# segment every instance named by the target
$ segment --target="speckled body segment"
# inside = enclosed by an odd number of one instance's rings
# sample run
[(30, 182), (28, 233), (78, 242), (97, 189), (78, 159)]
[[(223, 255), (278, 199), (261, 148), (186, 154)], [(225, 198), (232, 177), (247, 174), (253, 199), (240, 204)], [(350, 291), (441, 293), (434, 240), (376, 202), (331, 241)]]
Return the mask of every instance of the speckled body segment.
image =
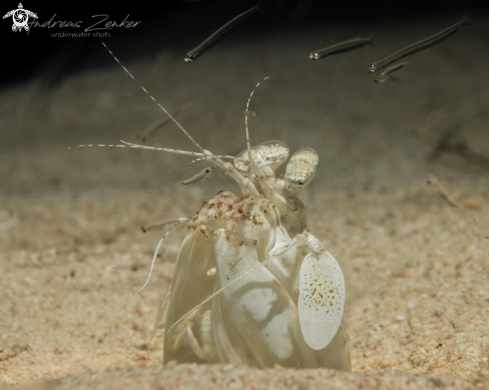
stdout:
[(302, 148), (293, 155), (287, 167), (285, 179), (285, 186), (288, 191), (297, 194), (311, 182), (315, 175), (316, 167), (319, 161), (317, 153), (313, 148)]
[[(300, 315), (299, 316), (302, 332), (307, 344), (321, 350), (330, 343), (336, 333), (342, 319), (345, 297), (345, 292), (343, 275), (337, 261), (328, 253), (322, 253), (318, 255), (309, 254), (305, 257), (300, 270), (300, 291), (298, 307)], [(324, 331), (320, 333), (314, 331), (320, 326), (324, 326)]]

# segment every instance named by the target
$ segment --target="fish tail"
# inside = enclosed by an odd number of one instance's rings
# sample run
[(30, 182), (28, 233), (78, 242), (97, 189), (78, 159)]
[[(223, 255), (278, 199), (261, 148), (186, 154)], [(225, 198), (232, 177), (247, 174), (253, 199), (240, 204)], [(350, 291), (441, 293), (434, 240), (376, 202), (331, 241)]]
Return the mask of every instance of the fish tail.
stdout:
[(265, 14), (266, 12), (266, 10), (262, 0), (258, 0), (255, 6), (255, 8), (256, 12), (260, 12), (258, 13)]
[(467, 10), (465, 10), (464, 15), (462, 21), (463, 21), (463, 25), (469, 25), (474, 24), (474, 22), (472, 18)]

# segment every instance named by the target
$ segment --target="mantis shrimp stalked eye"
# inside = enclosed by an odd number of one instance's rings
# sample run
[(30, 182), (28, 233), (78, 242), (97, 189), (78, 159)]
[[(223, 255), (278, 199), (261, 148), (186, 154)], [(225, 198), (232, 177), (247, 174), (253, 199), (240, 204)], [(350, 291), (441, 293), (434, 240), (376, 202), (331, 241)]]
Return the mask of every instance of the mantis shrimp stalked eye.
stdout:
[(301, 191), (311, 182), (315, 175), (316, 167), (319, 161), (317, 152), (311, 148), (302, 148), (295, 153), (291, 158), (286, 170), (285, 179), (285, 188), (292, 193), (297, 194)]

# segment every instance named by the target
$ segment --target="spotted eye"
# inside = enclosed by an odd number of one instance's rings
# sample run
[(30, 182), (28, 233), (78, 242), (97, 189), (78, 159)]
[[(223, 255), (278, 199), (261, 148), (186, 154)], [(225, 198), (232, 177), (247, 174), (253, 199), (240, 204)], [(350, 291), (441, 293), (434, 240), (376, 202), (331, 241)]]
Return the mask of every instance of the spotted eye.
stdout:
[(311, 148), (302, 148), (295, 153), (291, 158), (286, 168), (286, 172), (284, 177), (285, 187), (289, 192), (297, 194), (311, 182), (315, 175), (316, 167), (318, 163), (318, 156), (316, 151)]
[[(251, 148), (252, 157), (257, 166), (263, 170), (267, 170), (271, 174), (282, 164), (288, 159), (289, 153), (289, 149), (287, 145), (280, 141), (267, 141)], [(234, 165), (244, 176), (250, 173), (249, 169), (248, 150), (244, 149), (234, 160)]]

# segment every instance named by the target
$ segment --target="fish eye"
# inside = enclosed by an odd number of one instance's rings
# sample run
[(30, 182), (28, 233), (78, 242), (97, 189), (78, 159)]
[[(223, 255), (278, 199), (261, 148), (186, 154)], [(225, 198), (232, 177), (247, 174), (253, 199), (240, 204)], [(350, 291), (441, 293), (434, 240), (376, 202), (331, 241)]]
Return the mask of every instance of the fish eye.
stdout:
[(257, 240), (254, 240), (253, 243), (253, 245), (257, 245)]

